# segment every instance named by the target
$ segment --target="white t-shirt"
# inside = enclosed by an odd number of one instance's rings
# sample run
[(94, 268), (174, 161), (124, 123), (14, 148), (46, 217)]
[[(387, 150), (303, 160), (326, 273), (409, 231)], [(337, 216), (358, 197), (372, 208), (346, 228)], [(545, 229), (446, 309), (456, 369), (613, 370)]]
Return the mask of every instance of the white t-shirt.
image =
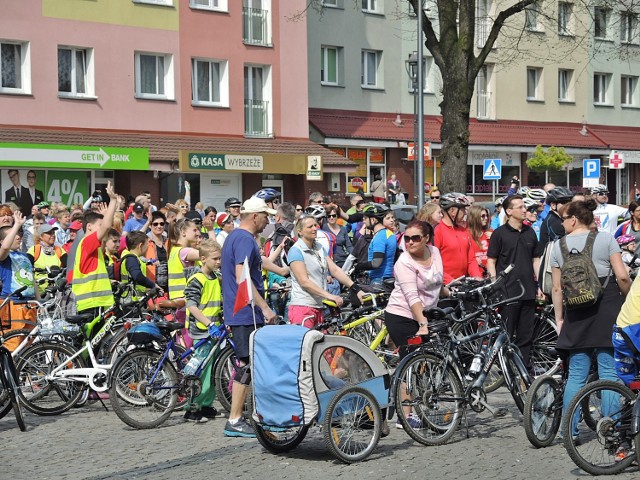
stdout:
[(628, 209), (612, 204), (599, 204), (594, 213), (595, 220), (597, 227), (600, 232), (607, 232), (613, 235), (617, 228), (617, 221), (618, 217), (622, 216), (624, 217), (628, 215)]

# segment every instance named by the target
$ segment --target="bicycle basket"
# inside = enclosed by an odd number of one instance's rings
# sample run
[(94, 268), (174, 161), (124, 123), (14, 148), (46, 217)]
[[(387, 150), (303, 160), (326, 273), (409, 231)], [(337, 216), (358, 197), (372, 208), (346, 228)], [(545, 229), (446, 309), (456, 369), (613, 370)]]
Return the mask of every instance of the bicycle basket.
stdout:
[(163, 342), (164, 338), (158, 326), (152, 323), (140, 323), (132, 328), (127, 332), (127, 338), (129, 342), (136, 345), (147, 344), (154, 342)]

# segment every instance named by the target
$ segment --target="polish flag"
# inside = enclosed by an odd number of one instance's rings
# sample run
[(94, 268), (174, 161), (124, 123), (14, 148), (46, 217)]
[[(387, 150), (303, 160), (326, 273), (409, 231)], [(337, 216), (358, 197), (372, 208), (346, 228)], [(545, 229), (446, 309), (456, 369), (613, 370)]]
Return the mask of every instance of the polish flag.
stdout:
[(253, 305), (254, 300), (253, 297), (253, 292), (249, 268), (248, 259), (246, 256), (245, 259), (236, 297), (233, 312), (234, 316), (240, 309), (250, 304)]

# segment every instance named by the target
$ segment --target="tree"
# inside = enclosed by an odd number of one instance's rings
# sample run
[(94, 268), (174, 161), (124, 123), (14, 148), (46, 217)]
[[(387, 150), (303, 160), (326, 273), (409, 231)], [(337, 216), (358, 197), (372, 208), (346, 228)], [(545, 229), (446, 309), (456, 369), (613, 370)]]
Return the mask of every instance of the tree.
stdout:
[(566, 165), (572, 162), (573, 158), (565, 152), (564, 148), (552, 146), (546, 150), (539, 144), (530, 158), (526, 162), (528, 167), (533, 171), (542, 172), (549, 170), (559, 170)]

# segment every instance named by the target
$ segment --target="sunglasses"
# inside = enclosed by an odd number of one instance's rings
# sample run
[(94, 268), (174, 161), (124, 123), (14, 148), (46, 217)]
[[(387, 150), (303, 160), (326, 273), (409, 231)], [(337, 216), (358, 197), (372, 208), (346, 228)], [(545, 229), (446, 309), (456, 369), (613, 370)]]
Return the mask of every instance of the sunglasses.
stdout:
[(186, 205), (181, 205), (180, 208), (182, 209), (186, 209), (189, 207)]
[(336, 214), (332, 214), (328, 215), (328, 218), (336, 218), (339, 216)]
[(608, 196), (609, 192), (601, 192), (596, 195), (600, 196)]
[(152, 223), (152, 226), (164, 226), (165, 224), (165, 222), (156, 222)]
[(488, 218), (488, 215), (486, 214), (481, 214), (481, 218)]
[(422, 235), (416, 235), (410, 236), (406, 235), (404, 236), (405, 240), (405, 244), (407, 242), (417, 243), (421, 241), (425, 237)]
[(303, 211), (303, 208), (296, 208), (296, 211)]
[(432, 196), (429, 198), (434, 199), (440, 199), (440, 196)]

